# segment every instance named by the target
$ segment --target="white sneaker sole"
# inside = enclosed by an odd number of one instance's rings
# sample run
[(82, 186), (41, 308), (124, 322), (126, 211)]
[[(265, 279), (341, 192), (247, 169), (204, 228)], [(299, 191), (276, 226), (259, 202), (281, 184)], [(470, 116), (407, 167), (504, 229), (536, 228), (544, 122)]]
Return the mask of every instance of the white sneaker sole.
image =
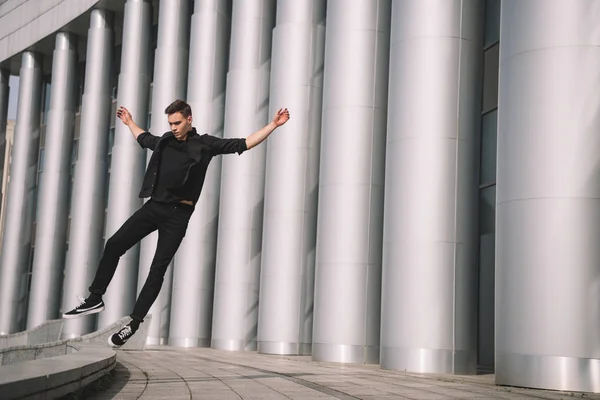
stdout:
[(70, 315), (65, 314), (64, 313), (62, 317), (65, 319), (72, 319), (81, 317), (87, 315), (96, 314), (94, 313), (99, 313), (105, 309), (105, 306), (102, 306), (102, 307), (86, 311), (78, 314), (74, 314)]
[(109, 346), (116, 349), (117, 349), (123, 346), (121, 346), (114, 344), (111, 339), (112, 337), (112, 335), (109, 336), (107, 341)]

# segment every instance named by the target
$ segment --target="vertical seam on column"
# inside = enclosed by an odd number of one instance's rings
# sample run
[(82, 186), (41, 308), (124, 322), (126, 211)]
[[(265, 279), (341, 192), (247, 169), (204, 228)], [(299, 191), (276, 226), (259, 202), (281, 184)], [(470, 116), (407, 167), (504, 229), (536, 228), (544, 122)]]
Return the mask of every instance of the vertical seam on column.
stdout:
[(378, 57), (376, 57), (377, 52), (379, 16), (380, 1), (376, 1), (376, 11), (374, 35), (375, 35), (374, 48), (374, 65), (372, 81), (373, 86), (371, 99), (372, 101), (371, 130), (371, 142), (370, 161), (369, 165), (370, 169), (370, 174), (368, 208), (369, 218), (368, 217), (367, 236), (366, 263), (365, 296), (364, 331), (365, 335), (363, 349), (363, 363), (366, 363), (368, 347), (368, 336), (369, 304), (369, 270), (371, 269), (370, 262), (371, 230), (371, 226), (373, 217), (372, 203), (373, 185), (373, 168), (374, 150), (373, 146), (375, 139), (375, 108)]
[(460, 101), (461, 79), (462, 54), (463, 36), (463, 24), (464, 0), (461, 0), (459, 30), (459, 53), (458, 66), (457, 89), (456, 133), (455, 154), (455, 188), (454, 198), (455, 202), (454, 211), (454, 231), (453, 262), (453, 297), (452, 324), (453, 328), (452, 333), (452, 365), (451, 367), (453, 375), (455, 373), (456, 355), (456, 281), (456, 272), (458, 239), (457, 238), (458, 197), (459, 163), (458, 155), (460, 132)]
[[(306, 231), (307, 201), (306, 192), (307, 186), (308, 164), (308, 155), (310, 150), (308, 145), (310, 141), (310, 129), (307, 123), (307, 130), (301, 133), (306, 133), (306, 162), (304, 165), (302, 181), (302, 204), (300, 226), (301, 242), (299, 258), (300, 260), (300, 289), (298, 292), (297, 304), (296, 333), (297, 337), (296, 350), (299, 355), (301, 344), (304, 339), (303, 335), (302, 322), (304, 319), (303, 294), (302, 288), (308, 288), (305, 284), (306, 280), (306, 264), (308, 258), (305, 253), (306, 245)], [(313, 52), (313, 26), (314, 22), (312, 18), (309, 22), (303, 25), (300, 21), (297, 25), (304, 28), (308, 27), (310, 45), (309, 50), (309, 71), (313, 71), (311, 67), (314, 63)], [(311, 101), (310, 90), (310, 81), (308, 87), (307, 110), (307, 116), (309, 121)], [(314, 9), (314, 3), (310, 3), (311, 15), (313, 15)], [(277, 17), (276, 22), (275, 26), (277, 26)]]

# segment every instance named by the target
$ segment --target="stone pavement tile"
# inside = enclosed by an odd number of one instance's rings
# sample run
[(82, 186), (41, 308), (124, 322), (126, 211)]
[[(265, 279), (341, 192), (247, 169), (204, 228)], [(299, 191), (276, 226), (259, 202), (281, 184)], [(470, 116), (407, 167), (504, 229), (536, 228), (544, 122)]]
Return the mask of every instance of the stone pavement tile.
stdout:
[(361, 397), (369, 395), (373, 396), (378, 395), (382, 396), (388, 394), (390, 394), (383, 391), (367, 387), (361, 386), (357, 386), (359, 387), (349, 387), (344, 390), (342, 390), (342, 392), (356, 397)]
[(88, 399), (98, 400), (121, 399), (126, 399), (130, 398), (137, 399), (144, 391), (146, 384), (146, 379), (142, 371), (132, 365), (121, 360), (118, 360), (117, 364), (112, 374), (112, 379), (109, 387), (102, 391), (89, 396)]
[(224, 385), (220, 384), (211, 385), (191, 383), (190, 388), (194, 399), (227, 400), (238, 400), (240, 399), (239, 395), (228, 387)]
[[(120, 381), (121, 388), (116, 399), (129, 398), (129, 394), (142, 395), (140, 399), (152, 399), (165, 394), (170, 398), (183, 398), (186, 394), (194, 399), (229, 400), (279, 399), (294, 400), (322, 399), (367, 400), (409, 399), (413, 400), (458, 399), (476, 400), (486, 398), (513, 400), (523, 399), (532, 400), (556, 400), (567, 397), (565, 393), (511, 388), (507, 390), (493, 384), (491, 375), (462, 377), (458, 376), (411, 374), (402, 372), (383, 370), (373, 365), (345, 365), (333, 363), (318, 363), (310, 361), (310, 357), (280, 356), (268, 356), (250, 352), (231, 352), (200, 348), (182, 349), (161, 346), (142, 352), (119, 351), (116, 359), (123, 364), (125, 371), (119, 370), (119, 374), (130, 374), (126, 382)], [(600, 399), (600, 396), (590, 395), (588, 399)]]
[(456, 397), (454, 397), (442, 394), (437, 393), (425, 392), (421, 392), (423, 393), (415, 394), (411, 394), (408, 396), (410, 399), (421, 400), (429, 400), (448, 399), (456, 399)]
[(428, 392), (446, 395), (447, 396), (459, 398), (464, 399), (469, 399), (475, 397), (481, 397), (481, 394), (466, 390), (458, 390), (453, 388), (445, 387), (435, 387), (433, 388), (428, 388)]

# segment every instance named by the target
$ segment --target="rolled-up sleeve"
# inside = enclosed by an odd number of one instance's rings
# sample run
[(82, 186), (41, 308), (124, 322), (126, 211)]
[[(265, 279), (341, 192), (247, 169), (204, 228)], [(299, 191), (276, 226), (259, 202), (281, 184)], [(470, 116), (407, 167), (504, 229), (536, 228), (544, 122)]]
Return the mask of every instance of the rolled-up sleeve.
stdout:
[(149, 132), (143, 132), (142, 134), (138, 135), (137, 140), (138, 144), (144, 149), (149, 148), (149, 149), (154, 150), (156, 145), (160, 139), (161, 138), (153, 135)]
[(220, 138), (206, 134), (202, 135), (203, 140), (209, 147), (212, 155), (227, 154), (238, 153), (238, 155), (242, 153), (247, 150), (246, 139), (244, 138), (230, 138), (226, 139)]

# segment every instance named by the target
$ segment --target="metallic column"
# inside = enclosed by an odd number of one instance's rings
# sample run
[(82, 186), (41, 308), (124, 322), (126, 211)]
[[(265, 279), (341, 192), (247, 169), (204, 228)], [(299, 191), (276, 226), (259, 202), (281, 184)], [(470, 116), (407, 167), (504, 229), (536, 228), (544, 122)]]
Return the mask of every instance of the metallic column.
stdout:
[[(150, 41), (152, 8), (150, 0), (128, 0), (125, 5), (121, 69), (118, 86), (118, 105), (123, 105), (129, 109), (134, 119), (142, 128), (146, 128), (148, 106), (150, 75)], [(110, 176), (108, 210), (105, 234), (106, 239), (110, 238), (116, 231), (142, 204), (142, 200), (138, 198), (146, 163), (146, 150), (141, 149), (126, 126), (117, 119), (111, 169), (114, 173)], [(105, 296), (106, 309), (98, 316), (98, 328), (102, 328), (131, 313), (136, 299), (139, 253), (139, 245), (136, 245), (121, 257), (117, 270)]]
[(10, 181), (7, 197), (7, 209), (0, 261), (0, 334), (14, 333), (25, 328), (26, 320), (28, 277), (32, 239), (32, 229), (37, 168), (39, 144), (42, 80), (42, 54), (26, 51), (22, 56), (16, 125), (14, 135), (14, 143), (10, 168)]
[(267, 141), (267, 170), (265, 187), (265, 209), (260, 289), (258, 335), (258, 351), (262, 353), (281, 354), (311, 354), (312, 328), (317, 204), (323, 75), (326, 3), (321, 0), (279, 0), (277, 8), (277, 24), (273, 34), (270, 104), (270, 116), (283, 106), (291, 110), (293, 121), (283, 127)]
[[(167, 117), (164, 113), (165, 108), (176, 99), (184, 99), (186, 90), (188, 65), (190, 15), (189, 17), (190, 0), (161, 0), (159, 7), (158, 36), (157, 47), (155, 53), (155, 65), (154, 70), (150, 132), (158, 136), (169, 130)], [(147, 344), (166, 344), (169, 333), (169, 328), (173, 264), (172, 262), (166, 272), (161, 292), (149, 311), (152, 316), (148, 330)], [(154, 232), (141, 242), (137, 294), (141, 291), (149, 272), (156, 248), (158, 233)], [(148, 150), (147, 161), (151, 158), (152, 152)]]
[[(186, 235), (175, 257), (174, 268), (169, 344), (174, 346), (191, 347), (195, 346), (208, 347), (210, 343), (212, 320), (219, 197), (222, 157), (217, 157), (212, 160), (206, 175), (203, 190), (189, 224)], [(194, 125), (200, 134), (207, 133), (219, 137), (223, 136), (226, 77), (231, 23), (231, 0), (196, 0), (192, 24), (187, 101), (192, 106)]]
[[(68, 311), (78, 304), (77, 295), (86, 296), (99, 262), (103, 243), (103, 231), (105, 216), (105, 199), (107, 187), (107, 148), (111, 114), (111, 66), (113, 58), (113, 14), (107, 11), (96, 9), (91, 12), (88, 34), (85, 79), (81, 113), (81, 124), (83, 128), (79, 140), (78, 157), (76, 165), (72, 191), (71, 219), (69, 237), (69, 247), (66, 257), (65, 275), (63, 283), (62, 311)], [(66, 338), (74, 337), (91, 332), (95, 328), (96, 315), (81, 318), (65, 320), (62, 335)]]
[[(215, 281), (214, 314), (211, 344), (212, 348), (234, 350), (256, 350), (262, 229), (266, 146), (263, 144), (240, 156), (230, 154), (223, 159), (217, 250), (217, 261)], [(227, 84), (224, 130), (226, 137), (245, 137), (268, 123), (269, 86), (272, 29), (275, 21), (275, 0), (234, 0), (233, 7), (230, 61)]]
[(499, 79), (496, 262), (496, 383), (509, 385), (571, 391), (600, 392), (600, 246), (600, 181), (598, 177), (600, 146), (598, 109), (600, 105), (600, 34), (597, 22), (600, 18), (600, 0), (569, 2), (555, 0), (514, 1), (504, 0), (502, 6)]
[[(9, 72), (5, 70), (0, 69), (0, 187), (2, 187), (2, 178), (4, 174), (5, 155), (7, 142), (6, 137), (7, 120), (9, 99)], [(3, 204), (2, 195), (0, 192), (0, 205)], [(0, 216), (2, 213), (0, 209)], [(0, 229), (2, 229), (1, 224)]]
[(32, 263), (32, 273), (27, 324), (27, 328), (30, 329), (48, 320), (57, 318), (60, 306), (62, 281), (66, 247), (69, 199), (71, 182), (70, 169), (75, 119), (75, 90), (77, 59), (77, 38), (73, 33), (59, 32), (56, 36), (52, 70), (50, 103), (48, 109), (42, 179), (38, 183), (38, 200), (37, 225), (35, 240), (35, 250)]
[(322, 130), (317, 235), (313, 345), (313, 359), (320, 361), (370, 363), (377, 363), (379, 359), (381, 268), (386, 118), (387, 109), (389, 41), (391, 3), (387, 0), (329, 0), (327, 11)]
[(476, 0), (430, 0), (393, 1), (390, 76), (389, 113), (387, 138), (382, 300), (381, 367), (427, 373), (477, 373), (477, 342), (478, 168), (481, 86), (481, 59), (483, 28), (483, 2)]

